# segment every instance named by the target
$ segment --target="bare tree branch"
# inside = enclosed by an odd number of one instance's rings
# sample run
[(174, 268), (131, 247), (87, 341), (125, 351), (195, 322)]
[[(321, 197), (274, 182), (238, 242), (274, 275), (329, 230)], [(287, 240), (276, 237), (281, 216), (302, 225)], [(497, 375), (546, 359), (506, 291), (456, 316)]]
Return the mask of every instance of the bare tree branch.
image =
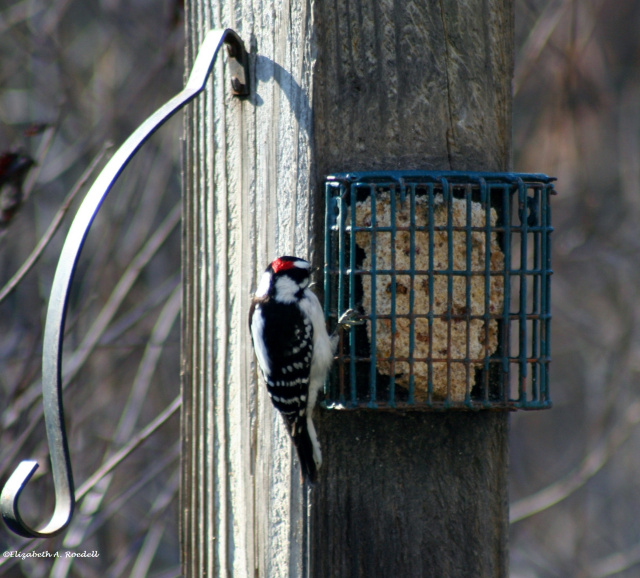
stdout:
[(83, 498), (101, 479), (112, 471), (124, 460), (132, 454), (134, 450), (144, 442), (173, 416), (181, 406), (181, 397), (178, 395), (168, 407), (164, 410), (151, 422), (137, 434), (121, 449), (110, 457), (97, 471), (80, 486), (76, 492), (76, 500)]
[(47, 230), (29, 256), (18, 270), (5, 285), (0, 291), (0, 303), (7, 298), (35, 265), (59, 228), (72, 203), (103, 158), (106, 152), (110, 148), (111, 144), (105, 144), (103, 148), (80, 178), (66, 197)]
[(640, 564), (640, 542), (628, 550), (622, 552), (618, 552), (592, 564), (589, 573), (589, 578), (603, 578), (615, 575), (630, 569), (634, 566)]
[(529, 497), (518, 500), (511, 505), (510, 523), (514, 523), (550, 508), (571, 495), (580, 488), (604, 466), (614, 454), (617, 449), (628, 439), (640, 421), (640, 401), (636, 401), (626, 411), (624, 415), (610, 432), (582, 461), (579, 467), (573, 472)]
[[(180, 310), (181, 302), (181, 287), (177, 286), (161, 312), (149, 339), (145, 353), (142, 359), (127, 402), (116, 430), (111, 439), (110, 448), (121, 445), (129, 439), (133, 433), (137, 419), (144, 406), (144, 401), (157, 366), (165, 342)], [(113, 474), (106, 474), (85, 497), (80, 505), (76, 516), (65, 536), (63, 543), (65, 548), (74, 548), (80, 545), (84, 539), (93, 517), (100, 507), (110, 485)], [(59, 558), (55, 564), (55, 572), (56, 578), (62, 578), (67, 575), (75, 558)], [(111, 448), (107, 453), (112, 453)]]

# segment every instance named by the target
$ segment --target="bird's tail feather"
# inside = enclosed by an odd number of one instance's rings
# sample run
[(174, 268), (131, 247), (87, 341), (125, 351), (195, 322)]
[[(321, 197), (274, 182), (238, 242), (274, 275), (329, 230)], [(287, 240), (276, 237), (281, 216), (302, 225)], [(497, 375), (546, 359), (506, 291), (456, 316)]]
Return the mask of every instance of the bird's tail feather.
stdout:
[(303, 418), (298, 421), (292, 429), (291, 436), (299, 458), (302, 472), (303, 478), (312, 484), (316, 482), (317, 478), (317, 471), (319, 464), (316, 463), (316, 459), (321, 459), (318, 455), (318, 450), (312, 440), (306, 419)]

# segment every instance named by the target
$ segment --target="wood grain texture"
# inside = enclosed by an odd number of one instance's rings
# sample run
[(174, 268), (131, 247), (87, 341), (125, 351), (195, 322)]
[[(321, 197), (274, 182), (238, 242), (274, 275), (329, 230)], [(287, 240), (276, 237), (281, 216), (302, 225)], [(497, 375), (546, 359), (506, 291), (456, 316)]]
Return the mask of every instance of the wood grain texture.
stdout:
[(183, 571), (186, 576), (302, 576), (304, 552), (303, 491), (288, 435), (257, 377), (247, 322), (250, 296), (260, 272), (279, 254), (295, 254), (309, 258), (311, 216), (315, 208), (309, 194), (311, 186), (311, 13), (306, 2), (264, 1), (209, 2), (202, 0), (187, 3), (187, 69), (191, 64), (207, 29), (230, 27), (238, 31), (251, 55), (252, 96), (244, 102), (232, 97), (223, 57), (216, 65), (209, 88), (191, 107), (186, 116), (183, 251), (184, 302), (183, 306), (182, 427), (183, 441), (181, 531)]
[[(331, 172), (382, 169), (507, 170), (510, 164), (511, 84), (513, 63), (512, 8), (509, 0), (415, 2), (394, 0), (338, 0), (315, 3), (318, 49), (314, 88), (315, 152), (320, 177)], [(508, 415), (499, 413), (397, 414), (382, 412), (322, 412), (317, 420), (326, 461), (311, 499), (311, 577), (375, 577), (398, 576), (443, 577), (507, 577), (508, 491)]]
[(338, 0), (315, 3), (318, 32), (318, 60), (314, 93), (318, 157), (321, 174), (350, 170), (403, 169), (505, 170), (510, 162), (511, 79), (513, 66), (512, 9), (505, 0), (466, 1), (462, 0), (443, 0), (428, 2), (406, 0)]
[(459, 413), (433, 414), (415, 412), (407, 414), (360, 411), (356, 412), (323, 412), (317, 426), (327, 458), (312, 498), (311, 533), (311, 575), (327, 577), (376, 577), (399, 576), (468, 578), (507, 576), (508, 503), (506, 490), (508, 459), (506, 443), (508, 423), (506, 415), (484, 412), (475, 414)]

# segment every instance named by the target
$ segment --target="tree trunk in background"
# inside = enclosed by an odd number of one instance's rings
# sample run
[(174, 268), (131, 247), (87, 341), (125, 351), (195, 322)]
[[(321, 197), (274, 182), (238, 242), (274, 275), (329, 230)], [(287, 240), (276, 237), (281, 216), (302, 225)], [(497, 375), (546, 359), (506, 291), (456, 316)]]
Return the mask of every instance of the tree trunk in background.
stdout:
[(208, 28), (234, 27), (252, 53), (252, 97), (244, 102), (231, 98), (224, 63), (217, 63), (211, 88), (192, 105), (186, 119), (184, 214), (183, 407), (182, 542), (184, 574), (188, 576), (433, 576), (507, 576), (507, 415), (501, 413), (447, 414), (315, 411), (325, 461), (318, 485), (308, 494), (300, 484), (298, 466), (285, 431), (256, 375), (247, 322), (249, 300), (257, 275), (278, 254), (295, 254), (321, 264), (323, 241), (323, 177), (333, 171), (383, 169), (506, 170), (509, 166), (512, 62), (512, 6), (508, 0), (420, 2), (337, 0), (333, 2), (211, 2), (199, 0), (187, 4), (188, 68)]

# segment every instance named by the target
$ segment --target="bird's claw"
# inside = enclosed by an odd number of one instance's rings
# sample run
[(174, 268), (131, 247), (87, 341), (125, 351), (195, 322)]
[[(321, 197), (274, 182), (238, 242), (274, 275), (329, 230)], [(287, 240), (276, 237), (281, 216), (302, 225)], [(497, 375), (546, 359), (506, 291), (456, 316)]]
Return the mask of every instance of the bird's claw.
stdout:
[(358, 312), (353, 309), (348, 309), (339, 317), (338, 321), (338, 325), (349, 328), (354, 325), (360, 325), (365, 323), (365, 320), (355, 318), (359, 315)]

